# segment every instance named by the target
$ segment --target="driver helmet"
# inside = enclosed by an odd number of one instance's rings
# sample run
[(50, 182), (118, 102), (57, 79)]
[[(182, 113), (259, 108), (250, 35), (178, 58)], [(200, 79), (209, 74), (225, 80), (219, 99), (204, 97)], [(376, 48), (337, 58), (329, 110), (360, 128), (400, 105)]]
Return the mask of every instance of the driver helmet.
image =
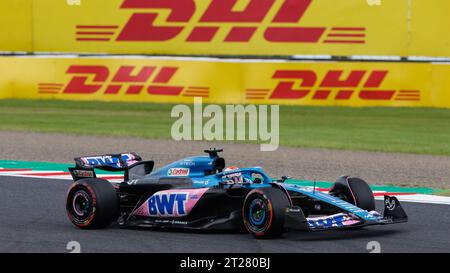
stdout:
[[(244, 182), (244, 178), (242, 173), (240, 172), (234, 172), (236, 173), (226, 174), (222, 177), (222, 179), (223, 181), (229, 184), (233, 184), (242, 183)], [(234, 171), (239, 170), (239, 168), (235, 166), (231, 166), (226, 168), (222, 171), (225, 173), (229, 171)]]

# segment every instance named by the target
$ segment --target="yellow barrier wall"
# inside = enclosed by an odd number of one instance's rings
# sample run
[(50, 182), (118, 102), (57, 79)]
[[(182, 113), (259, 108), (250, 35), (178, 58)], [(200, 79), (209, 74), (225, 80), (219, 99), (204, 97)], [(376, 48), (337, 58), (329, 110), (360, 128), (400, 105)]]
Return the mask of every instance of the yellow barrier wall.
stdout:
[(293, 105), (388, 106), (421, 106), (450, 108), (450, 81), (448, 76), (450, 72), (450, 65), (422, 63), (372, 63), (350, 62), (246, 62), (162, 59), (104, 58), (5, 58), (0, 58), (0, 73), (6, 76), (0, 78), (0, 98), (87, 100), (145, 102), (191, 103), (194, 96), (202, 96), (207, 103), (231, 103), (238, 104), (247, 103)]
[(408, 28), (408, 32), (410, 33), (410, 37), (407, 41), (408, 48), (409, 50), (407, 56), (443, 56), (450, 57), (450, 36), (448, 33), (450, 26), (450, 16), (447, 14), (450, 10), (450, 1), (444, 0), (411, 0), (411, 9), (410, 13), (411, 19)]
[(0, 51), (25, 51), (29, 52), (33, 50), (32, 41), (32, 1), (28, 0), (14, 0), (12, 1), (0, 1)]
[(60, 0), (15, 0), (0, 2), (0, 50), (20, 50), (44, 52), (81, 52), (135, 54), (153, 54), (272, 55), (318, 54), (343, 55), (450, 56), (450, 36), (446, 34), (450, 25), (450, 17), (446, 14), (450, 7), (450, 0), (381, 0), (381, 5), (369, 5), (367, 0), (240, 0), (233, 1), (215, 0), (168, 0), (164, 1), (142, 0)]
[(156, 1), (110, 0), (106, 6), (102, 0), (82, 1), (80, 6), (68, 6), (64, 1), (41, 0), (35, 1), (34, 14), (47, 14), (47, 16), (35, 16), (34, 21), (36, 28), (35, 51), (63, 51), (124, 53), (189, 54), (222, 54), (226, 55), (247, 54), (267, 55), (318, 54), (346, 55), (361, 54), (388, 55), (406, 55), (407, 0), (385, 1), (382, 6), (369, 6), (365, 0), (349, 0), (341, 1), (337, 5), (335, 0), (287, 0), (239, 0), (227, 16), (227, 8), (223, 0), (206, 1), (202, 0), (170, 0), (164, 5), (151, 5)]

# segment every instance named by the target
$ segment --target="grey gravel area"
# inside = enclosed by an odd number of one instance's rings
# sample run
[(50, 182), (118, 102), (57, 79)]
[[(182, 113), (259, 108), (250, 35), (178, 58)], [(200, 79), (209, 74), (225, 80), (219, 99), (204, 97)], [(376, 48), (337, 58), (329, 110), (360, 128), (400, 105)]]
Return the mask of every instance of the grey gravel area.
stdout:
[(227, 165), (246, 166), (261, 166), (273, 176), (289, 175), (294, 178), (323, 181), (333, 181), (340, 175), (347, 174), (361, 177), (372, 184), (392, 184), (404, 186), (419, 186), (441, 188), (450, 188), (450, 156), (437, 156), (373, 152), (281, 147), (276, 152), (260, 152), (260, 145), (250, 144), (240, 144), (209, 142), (178, 142), (170, 140), (154, 140), (134, 138), (95, 136), (84, 136), (47, 133), (12, 132), (0, 132), (0, 159), (60, 162), (71, 162), (75, 156), (134, 151), (140, 154), (145, 159), (155, 160), (157, 167), (183, 157), (192, 155), (203, 154), (202, 150), (211, 147), (220, 147), (224, 149), (223, 155), (227, 161)]

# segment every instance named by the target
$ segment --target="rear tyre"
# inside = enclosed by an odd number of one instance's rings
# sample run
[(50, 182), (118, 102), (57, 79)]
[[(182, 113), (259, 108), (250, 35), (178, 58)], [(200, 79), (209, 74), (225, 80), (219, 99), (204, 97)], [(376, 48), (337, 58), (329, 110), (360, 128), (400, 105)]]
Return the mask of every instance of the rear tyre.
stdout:
[(244, 225), (248, 232), (252, 234), (256, 238), (260, 239), (267, 238), (273, 238), (281, 236), (285, 230), (284, 226), (285, 218), (285, 210), (290, 204), (286, 194), (279, 189), (275, 188), (260, 188), (253, 190), (246, 196), (242, 210)]
[(69, 220), (76, 226), (83, 229), (97, 229), (109, 226), (112, 222), (118, 218), (119, 210), (119, 203), (117, 194), (112, 184), (105, 180), (94, 178), (89, 179), (84, 179), (74, 182), (68, 191), (66, 201), (66, 209)]
[(331, 195), (338, 197), (358, 207), (368, 211), (372, 211), (375, 210), (375, 201), (373, 193), (368, 184), (363, 180), (357, 177), (341, 176), (334, 184), (330, 191)]

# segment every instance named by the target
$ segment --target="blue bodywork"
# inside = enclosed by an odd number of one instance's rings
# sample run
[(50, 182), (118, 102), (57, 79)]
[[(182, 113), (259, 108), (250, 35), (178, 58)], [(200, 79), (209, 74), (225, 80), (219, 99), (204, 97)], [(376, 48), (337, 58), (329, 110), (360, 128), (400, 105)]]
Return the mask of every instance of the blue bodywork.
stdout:
[[(219, 186), (223, 181), (223, 177), (235, 173), (241, 173), (248, 182), (238, 185), (249, 189), (249, 190), (264, 187), (272, 187), (274, 182), (285, 189), (285, 190), (300, 193), (309, 197), (332, 205), (352, 214), (365, 221), (370, 222), (376, 222), (383, 221), (383, 217), (378, 214), (374, 214), (360, 208), (341, 199), (319, 191), (316, 191), (310, 187), (304, 187), (287, 183), (278, 183), (268, 176), (261, 167), (240, 168), (236, 170), (224, 171), (208, 175), (205, 175), (205, 171), (214, 171), (213, 161), (217, 158), (214, 156), (195, 156), (182, 159), (167, 165), (157, 170), (146, 176), (146, 178), (172, 178), (176, 177), (181, 178), (188, 177), (192, 179), (194, 188), (210, 188)], [(171, 175), (172, 169), (189, 169), (188, 175)], [(251, 183), (256, 175), (261, 178), (261, 183)]]
[[(254, 189), (265, 187), (278, 187), (284, 190), (288, 195), (293, 193), (305, 196), (313, 200), (331, 205), (333, 208), (337, 208), (344, 213), (338, 214), (334, 214), (321, 219), (317, 218), (312, 218), (306, 219), (310, 230), (317, 230), (338, 227), (342, 226), (344, 221), (351, 221), (356, 219), (357, 224), (364, 225), (393, 223), (392, 219), (387, 219), (380, 214), (374, 211), (370, 212), (356, 206), (339, 198), (329, 194), (317, 191), (310, 187), (306, 187), (288, 183), (283, 180), (275, 180), (268, 176), (261, 167), (240, 168), (223, 170), (225, 163), (224, 159), (219, 157), (216, 153), (222, 150), (207, 150), (208, 156), (196, 156), (184, 158), (164, 166), (145, 175), (138, 180), (145, 181), (157, 181), (161, 179), (168, 179), (189, 178), (192, 183), (192, 188), (214, 188), (241, 187), (250, 191)], [(80, 164), (84, 164), (94, 168), (99, 168), (106, 167), (110, 170), (131, 170), (136, 162), (142, 161), (140, 157), (132, 152), (127, 154), (109, 155), (80, 158), (76, 159)], [(241, 183), (234, 183), (228, 184), (224, 181), (234, 174), (239, 174), (243, 178)], [(223, 160), (222, 165), (216, 162)]]
[[(240, 229), (243, 225), (256, 236), (265, 236), (266, 228), (278, 236), (286, 228), (315, 231), (339, 228), (356, 228), (368, 225), (401, 223), (407, 221), (407, 216), (396, 197), (384, 195), (384, 215), (375, 211), (375, 202), (370, 189), (366, 182), (358, 178), (346, 176), (341, 177), (337, 180), (329, 194), (304, 186), (289, 183), (286, 176), (279, 179), (273, 179), (260, 167), (239, 168), (235, 167), (225, 168), (225, 160), (217, 154), (223, 150), (210, 149), (204, 151), (209, 155), (187, 157), (154, 170), (154, 161), (143, 161), (139, 155), (131, 153), (100, 155), (75, 158), (76, 167), (69, 169), (75, 183), (75, 187), (85, 187), (85, 183), (104, 185), (102, 179), (96, 179), (95, 168), (107, 171), (124, 171), (124, 179), (119, 183), (110, 187), (112, 195), (116, 193), (119, 203), (119, 224), (125, 226), (176, 227), (192, 229)], [(71, 207), (76, 212), (77, 207), (69, 200), (69, 213)], [(72, 222), (77, 225), (79, 219), (74, 216)]]

